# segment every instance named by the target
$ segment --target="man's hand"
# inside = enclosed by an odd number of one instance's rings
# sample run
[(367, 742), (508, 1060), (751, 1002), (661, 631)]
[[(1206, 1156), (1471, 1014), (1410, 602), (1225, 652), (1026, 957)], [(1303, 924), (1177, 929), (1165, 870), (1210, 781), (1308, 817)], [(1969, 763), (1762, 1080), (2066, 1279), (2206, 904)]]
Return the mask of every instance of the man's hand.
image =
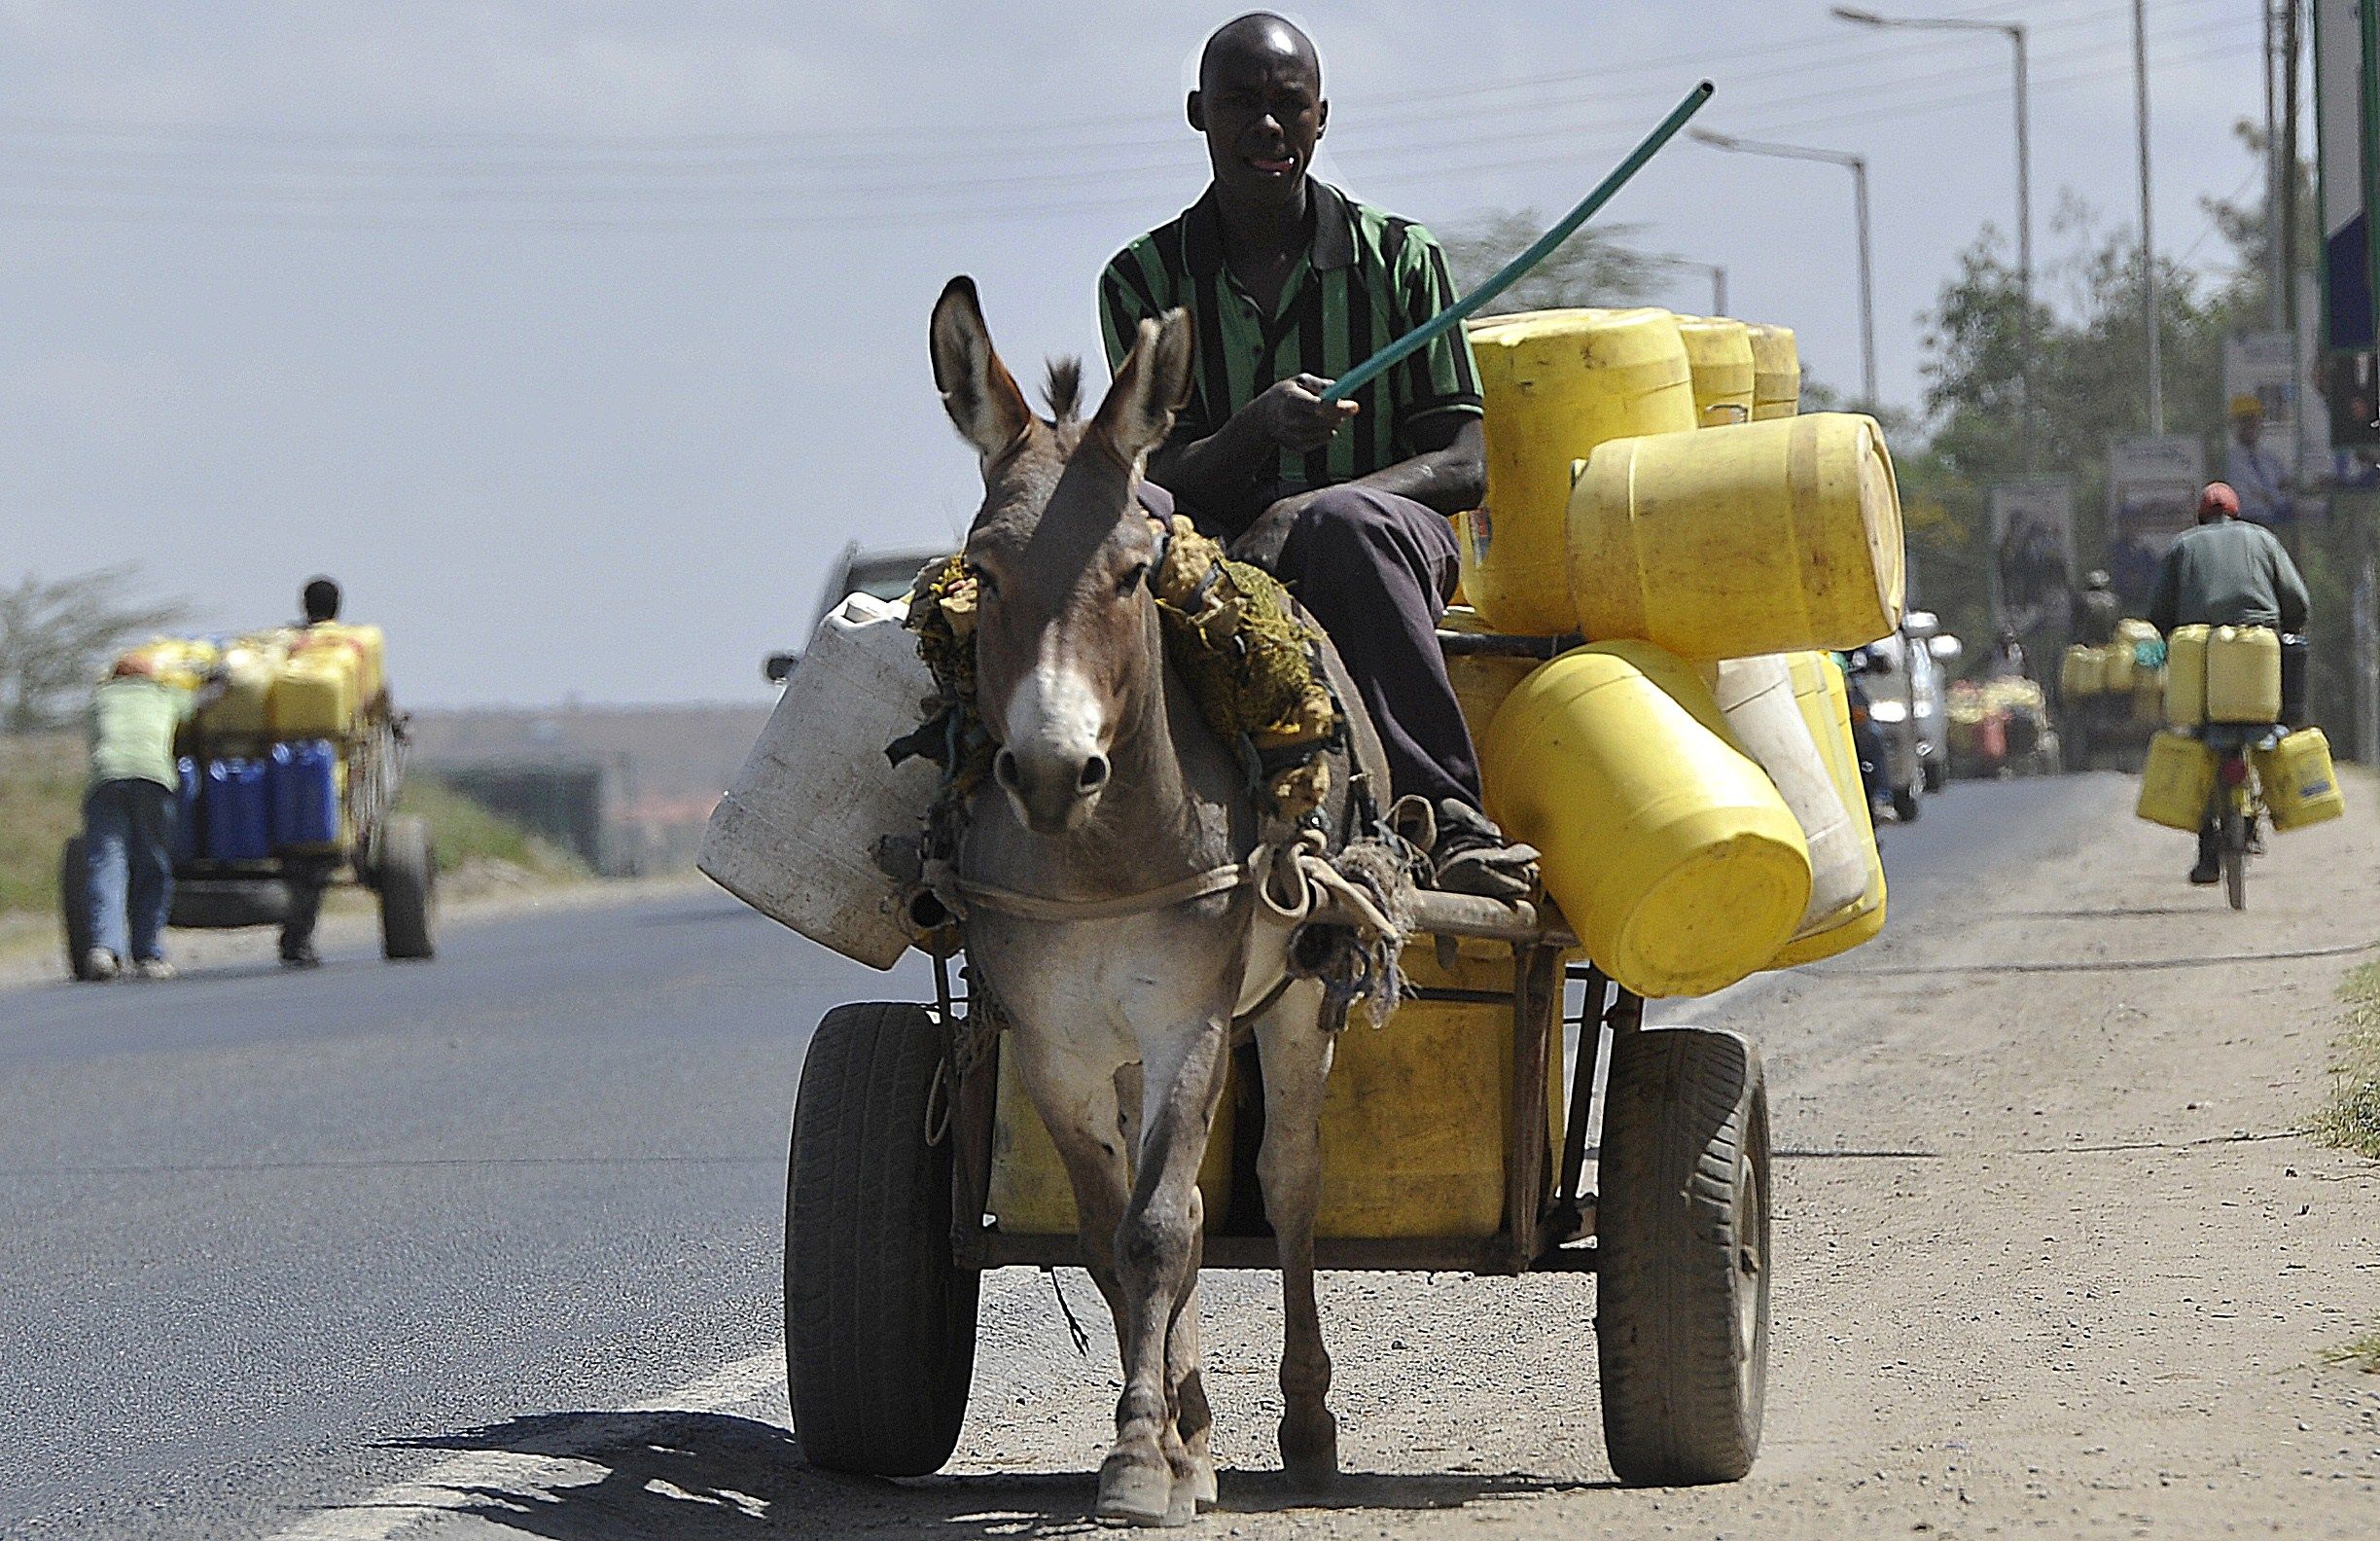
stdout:
[(1327, 444), (1332, 436), (1358, 413), (1358, 404), (1352, 401), (1325, 403), (1321, 395), (1332, 381), (1309, 374), (1300, 374), (1275, 382), (1242, 409), (1264, 438), (1283, 448), (1303, 454)]
[(1230, 543), (1226, 554), (1232, 559), (1249, 563), (1270, 572), (1275, 570), (1285, 545), (1298, 516), (1304, 509), (1311, 493), (1298, 493), (1275, 501)]

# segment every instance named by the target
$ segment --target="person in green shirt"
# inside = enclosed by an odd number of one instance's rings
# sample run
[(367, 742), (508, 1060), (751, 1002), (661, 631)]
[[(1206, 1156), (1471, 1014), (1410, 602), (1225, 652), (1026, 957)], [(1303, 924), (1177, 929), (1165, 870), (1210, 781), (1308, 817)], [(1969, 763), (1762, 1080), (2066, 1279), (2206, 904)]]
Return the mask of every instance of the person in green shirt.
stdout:
[(83, 959), (83, 978), (105, 982), (128, 973), (144, 979), (169, 979), (175, 971), (163, 955), (162, 937), (172, 894), (171, 849), (179, 773), (173, 746), (178, 729), (197, 708), (199, 694), (159, 680), (150, 658), (132, 653), (118, 662), (109, 678), (95, 689), (87, 713), (90, 772), (84, 806), (90, 947)]
[[(2167, 637), (2179, 627), (2192, 625), (2270, 627), (2285, 633), (2301, 633), (2309, 621), (2310, 598), (2304, 581), (2285, 548), (2269, 529), (2241, 520), (2239, 497), (2229, 484), (2218, 481), (2204, 487), (2197, 513), (2198, 526), (2178, 536), (2163, 558), (2146, 618)], [(2211, 818), (2200, 830), (2198, 859), (2187, 877), (2192, 884), (2211, 885), (2220, 880), (2219, 827)]]
[(1455, 302), (1456, 292), (1440, 248), (1424, 227), (1364, 203), (1309, 174), (1329, 115), (1314, 43), (1282, 17), (1257, 12), (1226, 23), (1207, 41), (1186, 114), (1206, 144), (1210, 184), (1190, 210), (1129, 242), (1103, 269), (1096, 292), (1110, 367), (1119, 366), (1142, 321), (1180, 307), (1193, 323), (1196, 357), (1190, 393), (1168, 442), (1148, 457), (1142, 502), (1160, 519), (1180, 514), (1284, 581), (1332, 638), (1383, 742), (1395, 797), (1421, 797), (1437, 814), (1431, 872), (1438, 887), (1498, 898), (1518, 898), (1536, 882), (1536, 850), (1508, 841), (1483, 812), (1478, 763), (1437, 641), (1436, 626), (1457, 583), (1457, 555), (1448, 516), (1477, 506), (1484, 487), (1482, 402), (1467, 340), (1457, 329), (1336, 404), (1321, 399), (1333, 378)]

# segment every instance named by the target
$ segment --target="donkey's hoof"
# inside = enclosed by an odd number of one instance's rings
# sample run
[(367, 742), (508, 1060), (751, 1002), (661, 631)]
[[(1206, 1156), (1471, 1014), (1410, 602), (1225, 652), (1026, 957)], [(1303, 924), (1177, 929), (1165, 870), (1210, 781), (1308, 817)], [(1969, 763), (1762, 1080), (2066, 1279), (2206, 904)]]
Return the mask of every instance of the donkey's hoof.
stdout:
[(1175, 1485), (1177, 1492), (1188, 1491), (1197, 1513), (1204, 1513), (1215, 1509), (1219, 1502), (1219, 1483), (1217, 1469), (1211, 1455), (1192, 1456), (1188, 1476), (1177, 1476)]
[(1329, 1487), (1338, 1474), (1335, 1421), (1327, 1411), (1313, 1421), (1285, 1417), (1278, 1432), (1286, 1479), (1296, 1487), (1318, 1488)]
[[(1153, 1463), (1121, 1451), (1112, 1453), (1101, 1467), (1094, 1518), (1105, 1523), (1155, 1526), (1186, 1524), (1195, 1509), (1188, 1485), (1176, 1485), (1169, 1466), (1160, 1459)], [(1183, 1503), (1178, 1508), (1174, 1500), (1177, 1487), (1183, 1488)]]

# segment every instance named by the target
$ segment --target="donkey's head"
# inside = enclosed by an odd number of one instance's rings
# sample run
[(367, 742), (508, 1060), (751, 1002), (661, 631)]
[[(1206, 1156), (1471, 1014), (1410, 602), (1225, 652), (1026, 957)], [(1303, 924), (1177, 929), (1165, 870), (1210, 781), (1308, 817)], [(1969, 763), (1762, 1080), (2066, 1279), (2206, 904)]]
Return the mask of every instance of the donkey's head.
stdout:
[(1088, 818), (1110, 777), (1112, 749), (1162, 687), (1157, 619), (1146, 580), (1160, 544), (1135, 498), (1145, 457), (1166, 437), (1189, 391), (1192, 334), (1183, 311), (1146, 322), (1102, 404), (1087, 421), (1079, 416), (1080, 364), (1069, 360), (1049, 368), (1049, 420), (1036, 415), (993, 347), (972, 280), (960, 276), (947, 286), (933, 311), (931, 344), (936, 381), (952, 421), (980, 457), (986, 495), (969, 535), (965, 554), (980, 579), (980, 608), (976, 638), (979, 708), (998, 748), (994, 773), (1030, 828), (1046, 835), (1077, 829)]

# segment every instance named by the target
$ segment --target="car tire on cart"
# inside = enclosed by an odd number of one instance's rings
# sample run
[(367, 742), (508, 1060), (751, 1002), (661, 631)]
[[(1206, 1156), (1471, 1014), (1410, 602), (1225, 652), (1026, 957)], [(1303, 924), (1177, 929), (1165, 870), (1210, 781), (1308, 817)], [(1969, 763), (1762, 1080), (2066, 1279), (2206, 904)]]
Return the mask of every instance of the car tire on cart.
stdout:
[(436, 853), (426, 822), (416, 816), (391, 818), (380, 833), (373, 880), (378, 892), (384, 957), (393, 960), (425, 959), (435, 956)]
[(1609, 1457), (1619, 1478), (1632, 1485), (1688, 1485), (1734, 1481), (1749, 1472), (1759, 1441), (1764, 1402), (1769, 1303), (1770, 1150), (1764, 1080), (1757, 1050), (1739, 1034), (1703, 1028), (1665, 1028), (1618, 1034), (1613, 1042), (1599, 1173), (1597, 1334), (1604, 1427)]
[(824, 1469), (877, 1477), (920, 1476), (941, 1469), (955, 1448), (968, 1402), (976, 1342), (978, 1273), (956, 1267), (951, 1256), (952, 1143), (930, 1135), (944, 1037), (927, 1009), (907, 1002), (840, 1005), (823, 1018), (806, 1053), (796, 1104), (788, 1185), (784, 1295), (789, 1386), (794, 1424), (805, 1460)]
[(90, 978), (86, 961), (94, 941), (90, 923), (88, 857), (85, 837), (76, 834), (64, 842), (59, 860), (58, 886), (67, 968), (72, 979), (86, 982)]

